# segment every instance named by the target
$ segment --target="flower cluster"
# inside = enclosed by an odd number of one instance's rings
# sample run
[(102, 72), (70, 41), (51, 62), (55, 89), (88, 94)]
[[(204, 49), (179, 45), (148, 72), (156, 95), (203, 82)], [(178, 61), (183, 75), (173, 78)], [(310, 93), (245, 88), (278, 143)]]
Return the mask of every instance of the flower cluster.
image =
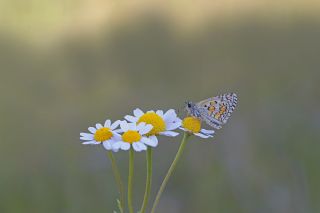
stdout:
[(174, 137), (180, 133), (173, 131), (179, 128), (191, 134), (204, 138), (213, 137), (214, 131), (210, 130), (201, 129), (201, 122), (198, 118), (192, 117), (187, 117), (182, 120), (176, 114), (175, 110), (171, 109), (165, 112), (161, 110), (153, 111), (153, 110), (145, 112), (139, 109), (135, 109), (132, 115), (126, 115), (122, 121), (118, 120), (112, 123), (111, 120), (106, 120), (104, 125), (98, 123), (93, 127), (89, 127), (88, 129), (90, 133), (80, 133), (80, 139), (84, 141), (83, 144), (102, 144), (105, 149), (116, 152), (120, 150), (129, 150), (131, 147), (138, 152), (146, 150), (147, 146), (154, 147), (158, 146), (158, 135)]
[(117, 152), (120, 150), (129, 151), (128, 181), (127, 188), (128, 188), (127, 199), (129, 213), (134, 213), (132, 198), (134, 169), (134, 152), (146, 151), (147, 161), (146, 187), (140, 213), (146, 213), (146, 210), (150, 194), (152, 174), (152, 148), (158, 147), (158, 137), (163, 136), (174, 137), (180, 134), (175, 130), (180, 129), (185, 132), (176, 155), (158, 192), (152, 207), (151, 213), (154, 213), (160, 198), (169, 178), (175, 169), (178, 161), (186, 145), (187, 139), (191, 134), (203, 138), (208, 138), (213, 137), (214, 131), (201, 128), (201, 119), (191, 116), (187, 117), (182, 120), (176, 114), (175, 110), (170, 109), (165, 112), (161, 110), (144, 112), (139, 109), (135, 109), (132, 115), (126, 115), (123, 120), (118, 120), (114, 122), (110, 120), (106, 120), (104, 124), (97, 123), (94, 127), (88, 127), (89, 133), (80, 133), (80, 138), (83, 144), (102, 144), (106, 150), (111, 162), (113, 171), (120, 197), (117, 201), (120, 213), (125, 213), (124, 189), (120, 172), (112, 152)]

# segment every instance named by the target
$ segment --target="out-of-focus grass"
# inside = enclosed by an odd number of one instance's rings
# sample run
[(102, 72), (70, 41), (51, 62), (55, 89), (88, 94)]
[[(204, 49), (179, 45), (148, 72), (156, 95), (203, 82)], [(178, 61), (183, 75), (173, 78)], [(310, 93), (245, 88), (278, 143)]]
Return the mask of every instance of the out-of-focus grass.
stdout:
[[(159, 212), (291, 212), (319, 212), (320, 185), (319, 159), (319, 139), (320, 115), (318, 111), (320, 91), (319, 82), (320, 24), (316, 16), (292, 17), (285, 22), (278, 23), (257, 15), (221, 21), (207, 19), (205, 24), (188, 36), (180, 34), (172, 23), (160, 15), (150, 15), (113, 28), (105, 27), (106, 31), (96, 39), (81, 37), (61, 40), (47, 50), (39, 49), (12, 36), (0, 36), (0, 63), (1, 67), (0, 90), (0, 136), (0, 163), (1, 167), (0, 184), (0, 212), (112, 212), (116, 207), (115, 200), (117, 195), (109, 163), (101, 147), (91, 147), (80, 145), (79, 132), (94, 124), (107, 118), (118, 119), (136, 107), (144, 109), (181, 108), (185, 100), (197, 101), (220, 93), (232, 91), (239, 93), (239, 106), (227, 125), (219, 131), (213, 141), (194, 139), (190, 141), (185, 154), (160, 203)], [(153, 197), (177, 149), (179, 139), (161, 138), (159, 146), (155, 151), (155, 167)], [(139, 206), (143, 193), (145, 174), (145, 154), (137, 154), (135, 192), (135, 203)], [(127, 169), (127, 153), (118, 153), (117, 157), (124, 175)]]

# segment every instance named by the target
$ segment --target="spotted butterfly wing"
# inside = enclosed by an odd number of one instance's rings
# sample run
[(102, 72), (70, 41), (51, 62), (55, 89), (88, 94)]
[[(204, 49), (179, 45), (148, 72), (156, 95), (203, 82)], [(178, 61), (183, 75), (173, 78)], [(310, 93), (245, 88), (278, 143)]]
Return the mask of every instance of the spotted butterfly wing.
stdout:
[(200, 102), (196, 104), (196, 106), (199, 110), (201, 113), (201, 118), (209, 125), (217, 129), (221, 128), (223, 124), (225, 124), (231, 115), (231, 114), (234, 110), (237, 104), (237, 95), (234, 93), (229, 93), (217, 96), (201, 101)]

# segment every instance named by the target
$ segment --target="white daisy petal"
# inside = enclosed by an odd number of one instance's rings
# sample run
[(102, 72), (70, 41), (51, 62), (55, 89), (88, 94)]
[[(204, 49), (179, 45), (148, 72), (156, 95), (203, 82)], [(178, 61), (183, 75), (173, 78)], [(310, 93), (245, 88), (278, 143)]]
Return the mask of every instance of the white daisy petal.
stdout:
[(132, 122), (137, 122), (138, 120), (138, 118), (130, 115), (126, 115), (124, 118), (128, 121), (134, 123)]
[(137, 131), (137, 127), (136, 123), (129, 123), (128, 126), (129, 126), (129, 130)]
[(120, 149), (116, 149), (112, 147), (112, 151), (114, 152), (118, 152), (119, 150)]
[(164, 116), (162, 115), (164, 115), (162, 110), (157, 110), (156, 113), (157, 114), (162, 117)]
[(138, 131), (144, 128), (146, 124), (145, 122), (141, 122), (137, 124), (137, 129)]
[(139, 146), (141, 150), (147, 150), (147, 146), (143, 143), (141, 142), (137, 142), (135, 143), (139, 145), (137, 146)]
[(144, 151), (147, 150), (143, 148), (140, 144), (141, 144), (145, 147), (146, 147), (143, 143), (139, 143), (138, 142), (134, 143), (139, 147), (140, 151)]
[(94, 144), (91, 142), (84, 142), (81, 144), (85, 145)]
[(100, 143), (93, 140), (92, 141), (88, 141), (81, 143), (84, 144), (98, 144)]
[(94, 136), (92, 135), (90, 136), (83, 136), (79, 138), (82, 140), (88, 140), (86, 141), (94, 140)]
[(175, 117), (177, 118), (172, 122), (176, 123), (177, 122), (182, 123), (182, 121), (179, 117)]
[[(198, 133), (192, 133), (193, 134), (197, 136), (202, 138), (206, 138), (213, 137), (213, 135), (207, 134), (205, 133), (206, 131), (204, 132), (202, 131), (203, 129)], [(183, 131), (191, 133), (192, 132), (189, 132), (191, 131), (182, 127), (179, 127), (179, 129), (183, 130)], [(209, 133), (213, 132), (211, 131), (215, 132), (212, 130), (207, 130), (207, 132), (211, 132)]]
[(112, 146), (110, 142), (108, 141), (104, 142), (103, 141), (103, 145), (106, 150), (111, 150), (112, 148)]
[(130, 144), (125, 142), (121, 142), (121, 147), (119, 147), (123, 150), (129, 150), (130, 148)]
[(116, 129), (119, 125), (121, 121), (119, 120), (115, 121), (110, 127), (111, 131), (112, 130)]
[(158, 144), (158, 140), (156, 136), (153, 135), (148, 138), (154, 141), (154, 142)]
[(138, 152), (143, 151), (147, 149), (146, 145), (145, 145), (141, 142), (134, 142), (132, 145), (132, 146), (136, 152), (137, 150)]
[(121, 129), (113, 130), (113, 132), (118, 133), (123, 133), (124, 131), (120, 128)]
[(208, 135), (209, 134), (214, 134), (215, 132), (216, 131), (212, 130), (201, 129), (201, 132)]
[(96, 128), (92, 127), (89, 127), (88, 130), (92, 133), (94, 134), (96, 132)]
[(152, 147), (156, 147), (158, 143), (158, 141), (152, 140), (150, 138), (144, 137), (140, 140), (143, 142), (143, 143)]
[(114, 141), (121, 141), (122, 138), (121, 135), (115, 132), (113, 132), (113, 136), (111, 140)]
[(99, 123), (96, 124), (96, 129), (100, 129), (104, 127)]
[(119, 150), (121, 146), (121, 144), (124, 142), (118, 141), (120, 142), (116, 142), (112, 144), (112, 149)]
[[(80, 133), (81, 138), (82, 137), (89, 138), (93, 138), (95, 136), (93, 134), (87, 133)], [(86, 139), (85, 138), (85, 140), (86, 140)], [(91, 139), (89, 139), (89, 140), (90, 140)]]
[(138, 108), (133, 111), (134, 117), (135, 115), (138, 119), (140, 117), (144, 114), (143, 111)]
[(120, 124), (120, 126), (124, 133), (125, 132), (129, 130), (129, 126), (127, 122), (126, 121), (122, 121)]
[(166, 117), (171, 114), (176, 112), (172, 109), (169, 109), (168, 111), (164, 113), (164, 117)]
[(153, 126), (149, 124), (148, 124), (143, 127), (145, 128), (140, 129), (139, 133), (142, 135), (144, 135), (150, 132), (153, 128)]
[(138, 142), (137, 144), (136, 142), (132, 144), (133, 149), (138, 152), (142, 151), (141, 150), (140, 145), (139, 147)]
[(210, 136), (202, 134), (203, 133), (195, 133), (193, 134), (202, 138), (209, 138)]
[(174, 121), (177, 117), (175, 110), (171, 109), (169, 110), (165, 113), (163, 117), (166, 122), (170, 122)]
[(106, 120), (104, 124), (104, 127), (106, 127), (110, 128), (111, 122), (111, 120)]
[(169, 122), (171, 123), (166, 123), (166, 130), (172, 130), (177, 129), (180, 125), (181, 127), (181, 122)]
[(161, 135), (167, 136), (174, 137), (178, 135), (179, 135), (179, 133), (172, 131), (166, 131), (158, 133)]

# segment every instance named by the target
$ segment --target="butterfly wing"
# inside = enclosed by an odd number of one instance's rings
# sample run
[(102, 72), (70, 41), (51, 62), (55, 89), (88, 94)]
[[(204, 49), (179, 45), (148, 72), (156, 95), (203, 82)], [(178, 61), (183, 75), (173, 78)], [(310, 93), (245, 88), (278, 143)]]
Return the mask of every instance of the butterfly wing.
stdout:
[(220, 129), (222, 124), (225, 124), (231, 115), (231, 114), (234, 110), (237, 104), (237, 95), (234, 93), (229, 93), (221, 95), (201, 101), (195, 105), (201, 111), (201, 115), (202, 117), (209, 125), (214, 127)]

